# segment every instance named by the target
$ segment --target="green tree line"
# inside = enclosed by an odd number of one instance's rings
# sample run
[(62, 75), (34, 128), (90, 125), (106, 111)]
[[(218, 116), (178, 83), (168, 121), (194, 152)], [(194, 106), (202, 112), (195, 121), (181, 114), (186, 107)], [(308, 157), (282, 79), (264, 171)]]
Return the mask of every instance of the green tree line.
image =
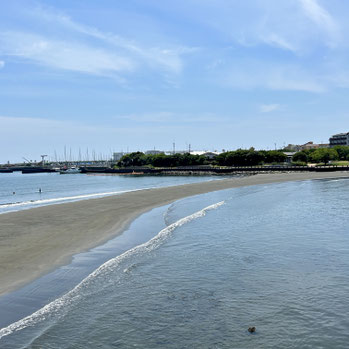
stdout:
[(282, 163), (286, 161), (287, 156), (283, 152), (274, 150), (270, 151), (260, 150), (262, 151), (256, 151), (253, 147), (247, 150), (243, 149), (239, 149), (235, 151), (231, 151), (219, 154), (214, 161), (218, 164), (216, 165), (225, 166), (252, 166), (265, 164), (276, 163)]
[(132, 167), (143, 166), (166, 167), (189, 166), (204, 165), (209, 163), (205, 156), (193, 155), (189, 153), (181, 154), (178, 153), (169, 155), (161, 154), (151, 155), (147, 155), (141, 152), (132, 152), (134, 153), (127, 154), (122, 157), (117, 164), (118, 167)]
[(322, 148), (305, 150), (298, 152), (293, 156), (292, 160), (293, 162), (310, 163), (321, 163), (328, 164), (329, 161), (338, 160), (349, 160), (349, 146), (335, 146), (332, 148)]
[(247, 150), (241, 149), (225, 152), (218, 155), (213, 159), (209, 159), (203, 155), (195, 155), (188, 153), (180, 154), (178, 153), (170, 155), (161, 154), (151, 155), (147, 155), (141, 152), (134, 152), (123, 156), (116, 165), (119, 167), (133, 167), (142, 166), (165, 167), (191, 166), (206, 165), (233, 166), (251, 166), (274, 163), (282, 163), (286, 161), (286, 155), (280, 151), (256, 151), (253, 147)]

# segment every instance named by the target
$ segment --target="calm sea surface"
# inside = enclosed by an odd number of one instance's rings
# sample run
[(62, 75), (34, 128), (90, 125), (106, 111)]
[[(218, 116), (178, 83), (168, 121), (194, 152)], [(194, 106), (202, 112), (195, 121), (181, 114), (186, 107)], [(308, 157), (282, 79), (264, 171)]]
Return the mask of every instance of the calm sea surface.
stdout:
[(50, 173), (22, 174), (18, 172), (12, 173), (0, 173), (0, 213), (21, 210), (44, 205), (61, 203), (110, 195), (118, 194), (127, 191), (166, 186), (197, 182), (223, 178), (224, 177), (194, 176), (147, 176), (95, 175), (69, 174)]
[[(334, 180), (318, 180), (238, 188), (187, 198), (165, 207), (156, 209), (138, 218), (121, 237), (87, 253), (76, 256), (72, 264), (55, 271), (59, 277), (38, 281), (20, 293), (6, 297), (9, 314), (11, 306), (24, 314), (33, 306), (33, 311), (0, 330), (0, 348), (255, 348), (349, 348), (349, 225), (348, 215), (349, 180)], [(55, 286), (69, 284), (69, 276), (76, 277), (76, 283), (53, 297)], [(257, 327), (253, 335), (246, 330), (251, 326)], [(46, 295), (41, 294), (43, 290), (48, 290)]]

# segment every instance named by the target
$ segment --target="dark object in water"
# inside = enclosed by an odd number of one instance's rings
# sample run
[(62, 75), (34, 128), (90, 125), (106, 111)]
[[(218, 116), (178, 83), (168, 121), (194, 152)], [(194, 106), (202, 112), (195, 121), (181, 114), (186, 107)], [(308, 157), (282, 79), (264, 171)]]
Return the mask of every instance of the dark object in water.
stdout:
[(256, 327), (249, 327), (248, 330), (250, 333), (254, 333), (256, 331)]

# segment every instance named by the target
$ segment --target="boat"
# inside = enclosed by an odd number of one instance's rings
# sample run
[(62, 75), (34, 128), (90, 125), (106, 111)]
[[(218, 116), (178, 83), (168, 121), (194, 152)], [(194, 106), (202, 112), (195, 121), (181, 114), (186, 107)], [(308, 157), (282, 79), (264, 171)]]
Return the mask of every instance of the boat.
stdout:
[(81, 173), (80, 169), (76, 167), (69, 167), (71, 168), (64, 169), (59, 171), (61, 175), (62, 174), (72, 174)]

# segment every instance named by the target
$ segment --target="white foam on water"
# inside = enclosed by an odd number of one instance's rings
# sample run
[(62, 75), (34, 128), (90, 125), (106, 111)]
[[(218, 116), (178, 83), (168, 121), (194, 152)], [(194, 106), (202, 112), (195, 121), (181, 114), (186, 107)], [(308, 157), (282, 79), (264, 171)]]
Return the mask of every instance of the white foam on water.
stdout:
[[(48, 317), (78, 300), (81, 296), (81, 290), (91, 282), (98, 276), (114, 269), (124, 260), (136, 254), (146, 253), (155, 249), (161, 245), (170, 235), (175, 229), (198, 218), (205, 216), (207, 211), (216, 209), (226, 202), (222, 201), (215, 204), (208, 206), (203, 209), (181, 219), (163, 229), (154, 237), (145, 243), (141, 244), (106, 262), (90, 274), (73, 289), (61, 297), (48, 304), (34, 313), (4, 328), (0, 329), (0, 339), (13, 333), (34, 325), (44, 320)], [(124, 272), (129, 271), (125, 269)]]
[[(87, 199), (104, 197), (109, 196), (116, 195), (129, 192), (152, 189), (150, 188), (142, 188), (138, 189), (133, 189), (121, 191), (106, 192), (100, 193), (88, 194), (72, 196), (56, 198), (36, 200), (32, 200), (12, 203), (0, 204), (0, 209), (11, 207), (15, 207), (32, 206), (30, 207), (36, 206), (40, 206), (52, 204), (66, 203), (66, 202), (82, 200)], [(0, 212), (0, 214), (11, 212), (14, 211), (6, 211), (4, 212)]]
[[(162, 186), (151, 186), (148, 187), (118, 191), (86, 194), (72, 196), (53, 198), (47, 199), (31, 200), (15, 202), (0, 203), (0, 209), (0, 214), (4, 214), (21, 210), (26, 209), (30, 209), (35, 207), (55, 204), (59, 204), (63, 203), (76, 201), (96, 198), (100, 198), (115, 195), (119, 195), (127, 192), (131, 192), (143, 190), (147, 190), (159, 188), (162, 188)], [(223, 178), (213, 178), (205, 181), (208, 182), (225, 179)], [(174, 184), (172, 185), (167, 185), (166, 187), (178, 186), (182, 184)], [(1, 210), (11, 208), (10, 210), (1, 211)]]

